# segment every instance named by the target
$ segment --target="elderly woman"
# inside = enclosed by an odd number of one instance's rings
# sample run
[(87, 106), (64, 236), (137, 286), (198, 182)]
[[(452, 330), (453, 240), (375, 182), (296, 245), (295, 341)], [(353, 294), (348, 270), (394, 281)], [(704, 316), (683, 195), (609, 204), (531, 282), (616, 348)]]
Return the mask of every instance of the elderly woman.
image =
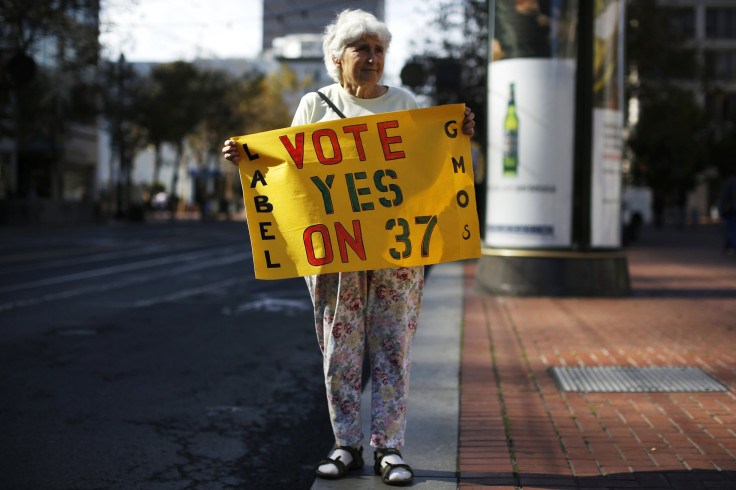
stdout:
[[(316, 474), (321, 478), (336, 479), (363, 466), (362, 427), (360, 414), (361, 376), (364, 354), (369, 356), (371, 371), (371, 426), (370, 445), (375, 447), (374, 469), (388, 485), (408, 484), (413, 480), (413, 471), (403, 460), (399, 449), (404, 443), (411, 343), (416, 330), (421, 303), (424, 277), (423, 267), (404, 267), (391, 269), (323, 274), (305, 277), (313, 303), (317, 338), (322, 352), (329, 413), (336, 443), (335, 450), (317, 466)], [(359, 10), (344, 10), (325, 31), (323, 45), (325, 66), (335, 83), (303, 96), (291, 125), (301, 125), (336, 119), (418, 108), (410, 92), (380, 84), (391, 36), (385, 24), (369, 13)], [(471, 136), (474, 131), (474, 114), (467, 108), (462, 132)], [(226, 158), (237, 163), (238, 157), (234, 143), (229, 139), (222, 150)]]

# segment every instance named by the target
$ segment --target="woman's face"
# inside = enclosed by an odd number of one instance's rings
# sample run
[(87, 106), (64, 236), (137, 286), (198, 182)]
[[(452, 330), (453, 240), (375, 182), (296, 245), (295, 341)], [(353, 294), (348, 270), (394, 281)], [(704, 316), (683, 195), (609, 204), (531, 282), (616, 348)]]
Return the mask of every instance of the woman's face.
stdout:
[(335, 62), (342, 68), (343, 84), (356, 85), (365, 85), (376, 84), (381, 78), (384, 66), (384, 62), (385, 48), (379, 39), (375, 36), (367, 35), (346, 47), (341, 59)]

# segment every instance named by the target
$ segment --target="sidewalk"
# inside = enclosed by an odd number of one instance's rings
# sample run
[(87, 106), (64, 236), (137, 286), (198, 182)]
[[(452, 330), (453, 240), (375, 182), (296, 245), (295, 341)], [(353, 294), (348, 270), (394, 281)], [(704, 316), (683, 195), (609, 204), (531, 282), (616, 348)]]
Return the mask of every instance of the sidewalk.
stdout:
[[(463, 264), (456, 262), (433, 266), (426, 279), (420, 323), (412, 348), (412, 364), (408, 408), (406, 446), (401, 449), (403, 456), (411, 465), (415, 474), (413, 488), (437, 490), (453, 490), (457, 488), (457, 474), (458, 442), (460, 343), (462, 322)], [(355, 471), (339, 481), (316, 478), (312, 490), (330, 489), (361, 490), (390, 488), (373, 472), (373, 449), (364, 441), (364, 455), (365, 465), (361, 472)], [(367, 440), (370, 431), (370, 386), (364, 389), (361, 412), (364, 432)]]
[[(646, 230), (641, 242), (627, 250), (633, 293), (629, 298), (527, 298), (490, 296), (474, 290), (476, 261), (434, 266), (426, 285), (426, 299), (414, 349), (405, 457), (417, 474), (413, 488), (536, 488), (543, 489), (608, 488), (687, 489), (736, 488), (736, 322), (736, 258), (721, 255), (718, 229), (706, 227), (684, 230)], [(699, 392), (585, 393), (560, 391), (548, 369), (565, 366), (689, 366), (700, 368), (729, 389), (723, 392)], [(372, 472), (372, 452), (366, 444), (367, 463), (362, 475), (352, 475), (335, 483), (317, 479), (313, 488), (386, 488)], [(462, 354), (456, 357), (457, 344), (462, 344)]]

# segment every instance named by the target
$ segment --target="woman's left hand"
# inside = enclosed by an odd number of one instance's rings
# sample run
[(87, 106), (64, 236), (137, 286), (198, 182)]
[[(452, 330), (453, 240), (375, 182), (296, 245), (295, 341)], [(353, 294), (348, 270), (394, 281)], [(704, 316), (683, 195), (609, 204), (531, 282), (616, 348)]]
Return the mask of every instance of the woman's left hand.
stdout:
[(465, 107), (465, 117), (463, 123), (463, 133), (469, 136), (473, 136), (474, 134), (475, 120), (474, 122), (475, 115), (469, 107)]

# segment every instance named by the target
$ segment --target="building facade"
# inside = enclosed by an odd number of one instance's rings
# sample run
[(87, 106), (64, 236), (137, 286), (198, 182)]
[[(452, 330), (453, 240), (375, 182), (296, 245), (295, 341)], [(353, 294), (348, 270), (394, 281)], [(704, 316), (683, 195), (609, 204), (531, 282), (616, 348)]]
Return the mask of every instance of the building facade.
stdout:
[[(704, 108), (711, 125), (719, 135), (736, 121), (736, 0), (659, 0), (660, 5), (669, 9), (678, 23), (681, 30), (689, 39), (704, 67), (708, 88), (697, 81), (693, 83), (697, 96)], [(714, 173), (711, 168), (698, 177), (699, 184), (687, 197), (685, 222), (695, 223), (702, 218), (716, 218), (717, 214), (713, 205), (714, 198), (709, 180)]]
[(736, 119), (736, 0), (659, 0), (661, 5), (670, 9), (679, 23), (681, 29), (691, 40), (704, 64), (707, 78), (715, 89), (706, 95), (701, 95), (701, 99), (713, 121), (720, 122)]
[(296, 34), (321, 34), (325, 26), (332, 22), (336, 14), (345, 9), (361, 9), (372, 13), (382, 21), (385, 13), (383, 0), (344, 0), (340, 1), (320, 0), (304, 0), (297, 3), (280, 0), (263, 0), (263, 36), (262, 51), (266, 52), (274, 47), (274, 39)]

